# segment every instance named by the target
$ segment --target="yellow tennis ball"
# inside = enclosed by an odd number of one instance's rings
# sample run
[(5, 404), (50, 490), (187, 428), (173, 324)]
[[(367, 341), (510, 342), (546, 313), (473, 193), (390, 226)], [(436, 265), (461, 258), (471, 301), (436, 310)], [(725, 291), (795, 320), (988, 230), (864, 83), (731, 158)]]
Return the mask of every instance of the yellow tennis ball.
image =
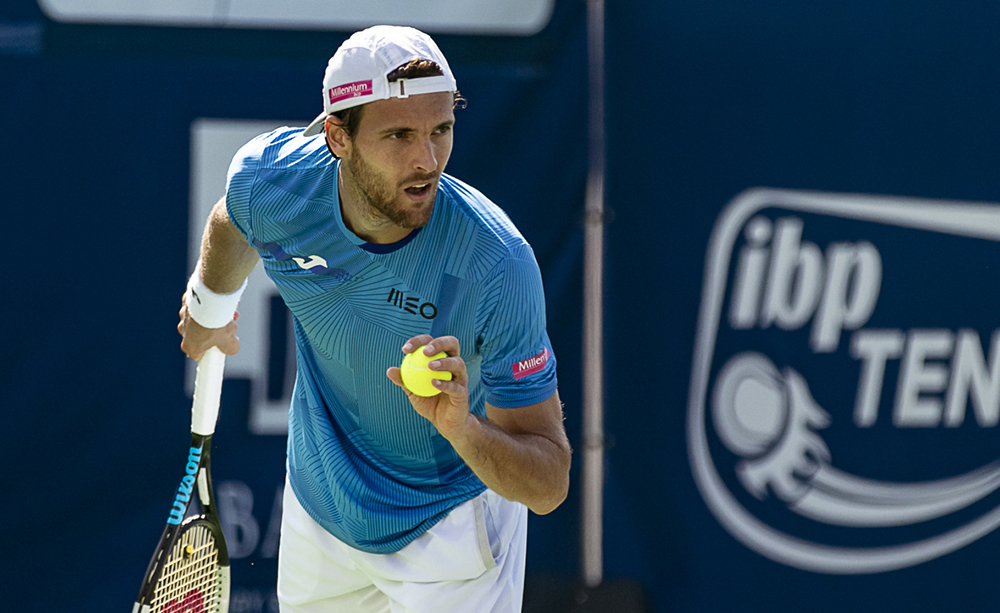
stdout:
[(401, 377), (406, 388), (416, 395), (424, 397), (432, 397), (442, 392), (433, 386), (432, 379), (438, 379), (448, 381), (452, 380), (452, 373), (445, 371), (433, 371), (428, 368), (428, 362), (447, 357), (445, 351), (429, 357), (424, 354), (424, 345), (410, 353), (405, 356), (401, 365)]

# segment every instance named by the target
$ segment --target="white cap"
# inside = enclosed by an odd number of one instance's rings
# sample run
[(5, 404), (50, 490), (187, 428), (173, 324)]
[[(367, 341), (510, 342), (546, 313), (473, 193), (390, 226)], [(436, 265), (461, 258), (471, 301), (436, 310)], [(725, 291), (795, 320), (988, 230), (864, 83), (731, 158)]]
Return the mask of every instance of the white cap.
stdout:
[[(355, 33), (341, 45), (328, 63), (323, 82), (324, 111), (304, 131), (303, 136), (312, 136), (322, 132), (326, 117), (335, 112), (363, 104), (392, 97), (405, 98), (411, 95), (441, 92), (455, 92), (457, 88), (455, 79), (445, 57), (430, 36), (414, 28), (382, 25), (369, 28)], [(401, 66), (415, 59), (431, 60), (441, 67), (443, 75), (402, 80), (389, 83), (387, 75)]]

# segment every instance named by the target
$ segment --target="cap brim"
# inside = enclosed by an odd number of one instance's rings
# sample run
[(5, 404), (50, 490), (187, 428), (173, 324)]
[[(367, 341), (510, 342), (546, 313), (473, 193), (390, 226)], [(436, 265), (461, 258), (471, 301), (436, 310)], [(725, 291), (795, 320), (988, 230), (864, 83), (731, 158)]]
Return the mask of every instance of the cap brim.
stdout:
[(323, 128), (325, 121), (328, 115), (325, 111), (316, 117), (305, 129), (302, 134), (304, 136), (314, 136), (323, 132)]

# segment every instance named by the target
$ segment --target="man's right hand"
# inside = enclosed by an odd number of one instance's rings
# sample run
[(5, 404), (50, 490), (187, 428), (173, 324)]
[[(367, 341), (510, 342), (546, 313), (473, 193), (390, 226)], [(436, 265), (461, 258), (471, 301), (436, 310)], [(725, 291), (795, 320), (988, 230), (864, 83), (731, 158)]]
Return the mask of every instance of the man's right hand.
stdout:
[(179, 312), (180, 321), (177, 326), (178, 333), (182, 336), (180, 347), (183, 352), (196, 361), (201, 359), (204, 354), (210, 347), (217, 346), (225, 355), (234, 355), (240, 350), (240, 342), (236, 335), (237, 329), (236, 321), (240, 315), (235, 312), (233, 321), (221, 328), (212, 329), (203, 327), (191, 318), (186, 305), (184, 296), (182, 296), (182, 306)]

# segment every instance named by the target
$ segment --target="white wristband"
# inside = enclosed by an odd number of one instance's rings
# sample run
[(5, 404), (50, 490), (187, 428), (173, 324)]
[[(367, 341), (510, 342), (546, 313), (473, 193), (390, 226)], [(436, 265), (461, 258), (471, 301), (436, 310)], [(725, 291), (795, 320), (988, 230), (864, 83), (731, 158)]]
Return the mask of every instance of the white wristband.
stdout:
[(233, 321), (240, 297), (247, 286), (247, 280), (234, 292), (229, 294), (217, 294), (206, 287), (200, 277), (200, 260), (188, 282), (185, 302), (189, 314), (194, 321), (206, 328), (221, 328)]

